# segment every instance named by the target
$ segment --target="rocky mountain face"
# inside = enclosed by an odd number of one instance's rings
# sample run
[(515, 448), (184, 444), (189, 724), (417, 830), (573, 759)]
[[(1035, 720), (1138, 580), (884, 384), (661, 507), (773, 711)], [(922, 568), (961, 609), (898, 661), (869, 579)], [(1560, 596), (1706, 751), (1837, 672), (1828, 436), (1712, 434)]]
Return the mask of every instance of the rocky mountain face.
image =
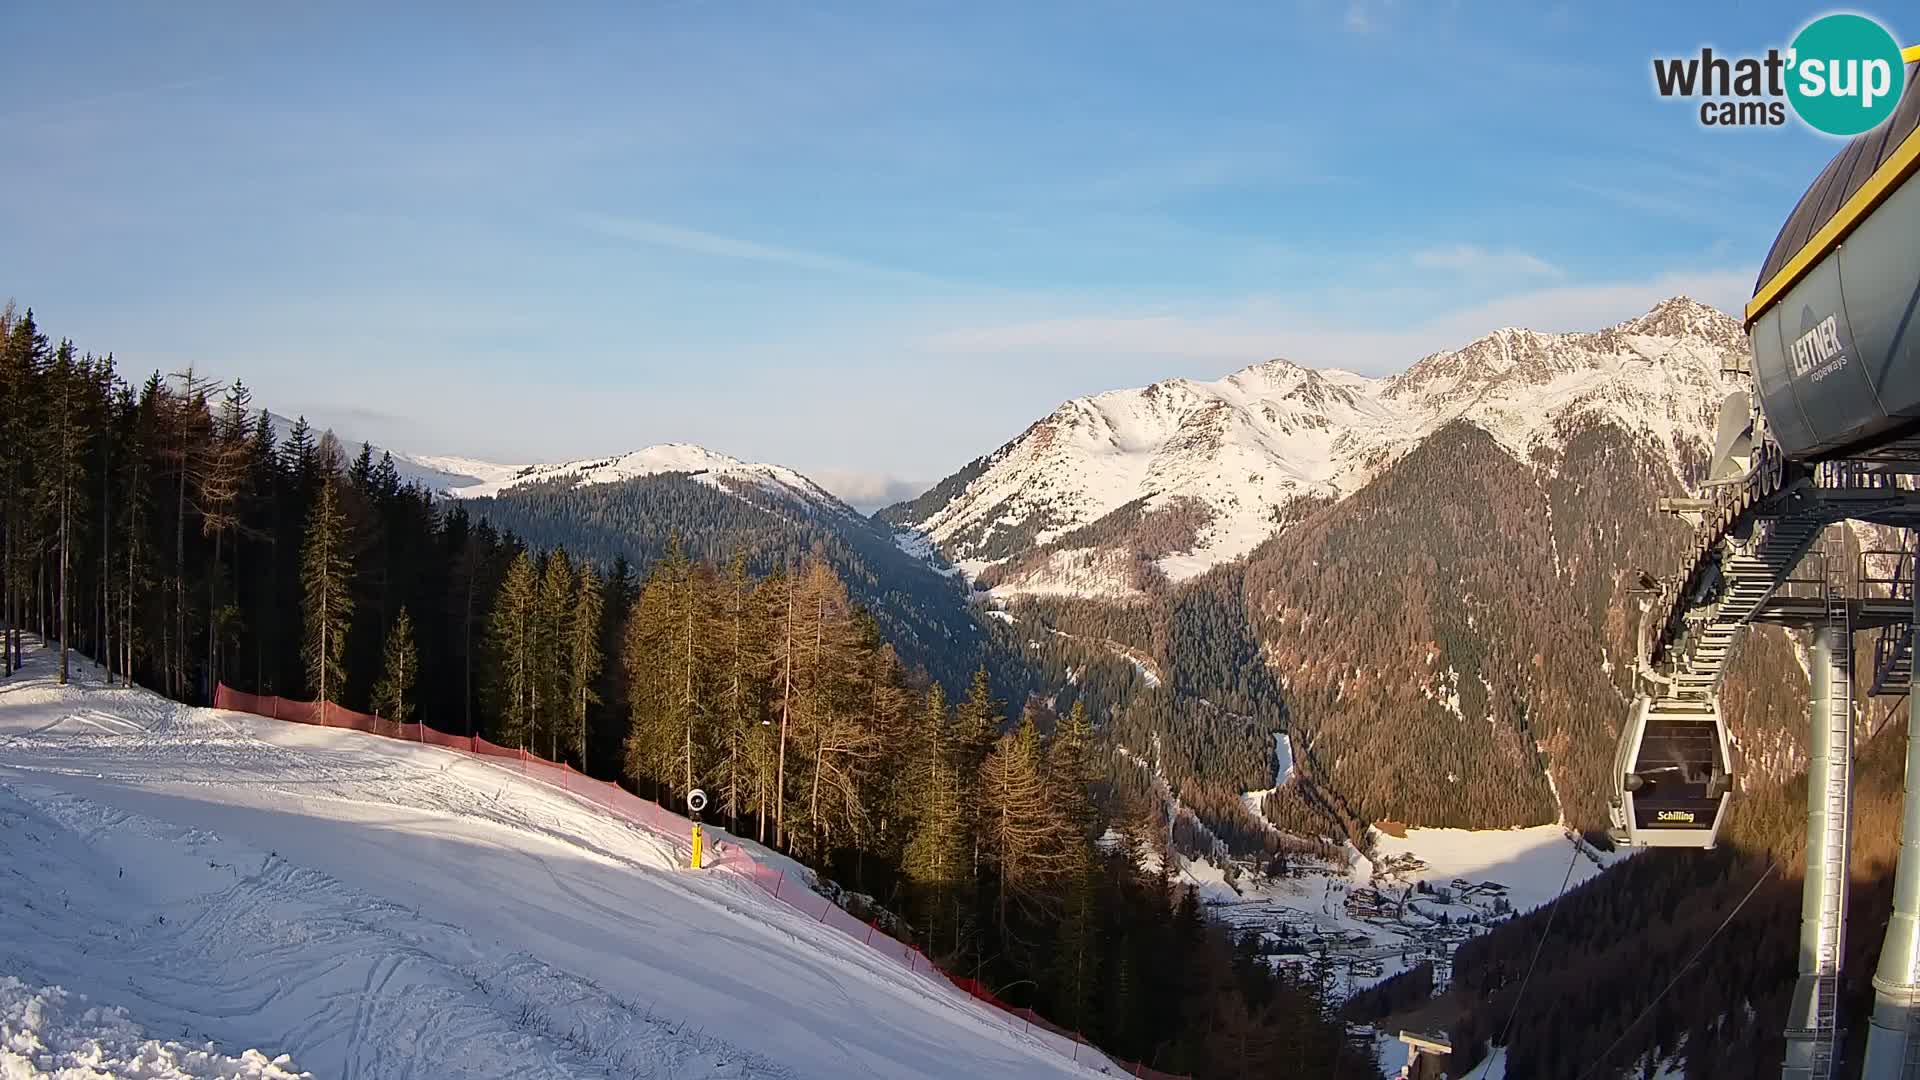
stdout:
[(1444, 426), (1461, 419), (1482, 429), (1518, 461), (1557, 447), (1581, 418), (1608, 420), (1659, 452), (1676, 473), (1703, 451), (1715, 408), (1730, 388), (1720, 368), (1746, 348), (1737, 323), (1715, 310), (1679, 296), (1630, 321), (1594, 333), (1554, 334), (1503, 328), (1456, 350), (1423, 357), (1403, 372), (1380, 380), (1273, 359), (1210, 383), (1180, 379), (1068, 401), (1014, 439), (915, 500), (879, 513), (909, 537), (923, 538), (1001, 597), (1062, 594), (1138, 600), (1157, 580), (1179, 582), (1247, 553), (1313, 507), (1349, 497)]
[[(1676, 567), (1688, 528), (1654, 509), (1704, 472), (1715, 414), (1747, 345), (1732, 318), (1682, 297), (1612, 328), (1568, 335), (1505, 328), (1380, 380), (1273, 360), (1207, 384), (1178, 380), (1071, 401), (916, 501), (883, 511), (908, 546), (926, 544), (967, 572), (1021, 623), (1142, 648), (1167, 672), (1166, 687), (1136, 687), (1118, 712), (1126, 739), (1184, 751), (1174, 782), (1189, 805), (1215, 808), (1222, 831), (1244, 836), (1264, 818), (1284, 831), (1324, 834), (1376, 819), (1473, 828), (1563, 822), (1588, 829), (1602, 824), (1611, 750), (1631, 700), (1641, 572), (1664, 576)], [(1786, 778), (1801, 765), (1807, 679), (1788, 635), (1763, 629), (1747, 637), (1724, 696), (1747, 786)], [(1264, 717), (1288, 728), (1299, 754), (1294, 781), (1248, 806), (1212, 786), (1246, 783), (1245, 759), (1269, 737)]]

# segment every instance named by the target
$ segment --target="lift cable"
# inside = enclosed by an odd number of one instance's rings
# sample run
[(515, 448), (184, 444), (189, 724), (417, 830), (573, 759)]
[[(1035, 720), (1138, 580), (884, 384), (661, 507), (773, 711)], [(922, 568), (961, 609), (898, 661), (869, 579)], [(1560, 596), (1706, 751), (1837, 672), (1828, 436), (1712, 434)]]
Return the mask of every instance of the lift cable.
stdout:
[(1742, 899), (1677, 972), (1661, 991), (1621, 1032), (1580, 1076), (1579, 1080), (1586, 1080), (1605, 1064), (1608, 1057), (1634, 1029), (1665, 997), (1701, 957), (1746, 905), (1776, 868), (1777, 862), (1771, 857), (1762, 873)]
[[(1560, 889), (1549, 908), (1545, 924), (1506, 1021), (1494, 1045), (1503, 1045), (1525, 998), (1525, 991), (1532, 977), (1551, 930), (1560, 900), (1565, 895), (1573, 872), (1581, 855), (1580, 841), (1576, 833), (1572, 843), (1572, 853)], [(1474, 1070), (1470, 1070), (1465, 1080), (1471, 1080)], [(1487, 1066), (1490, 1071), (1492, 1060), (1490, 1055)]]

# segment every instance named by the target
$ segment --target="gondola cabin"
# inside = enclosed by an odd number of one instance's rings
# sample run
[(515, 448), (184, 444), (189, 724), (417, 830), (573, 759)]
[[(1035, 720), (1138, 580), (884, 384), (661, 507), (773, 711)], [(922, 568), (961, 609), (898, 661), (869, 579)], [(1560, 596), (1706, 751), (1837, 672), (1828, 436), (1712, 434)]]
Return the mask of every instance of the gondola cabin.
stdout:
[(1712, 848), (1726, 813), (1732, 787), (1728, 738), (1719, 709), (1714, 703), (1640, 697), (1618, 744), (1613, 775), (1614, 791), (1610, 808), (1614, 826), (1613, 839), (1626, 846)]

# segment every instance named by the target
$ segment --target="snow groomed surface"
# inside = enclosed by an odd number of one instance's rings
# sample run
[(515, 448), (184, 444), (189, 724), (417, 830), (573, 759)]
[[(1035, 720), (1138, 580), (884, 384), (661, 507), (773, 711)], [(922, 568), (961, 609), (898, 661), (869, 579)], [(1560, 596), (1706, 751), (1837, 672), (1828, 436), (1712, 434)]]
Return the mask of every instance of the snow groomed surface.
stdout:
[(1038, 1077), (1122, 1074), (1122, 1067), (971, 999), (900, 944), (858, 922), (722, 832), (710, 872), (687, 871), (687, 836), (615, 813), (540, 776), (553, 766), (171, 703), (143, 690), (101, 687), (80, 661), (81, 686), (56, 687), (48, 654), (30, 654), (27, 672), (0, 687), (0, 911), (0, 972), (20, 980), (19, 994), (52, 999), (54, 987), (124, 1013), (94, 1014), (102, 1042), (132, 1038), (111, 1017), (204, 1058), (205, 1068), (115, 1075), (193, 1076), (274, 1075), (220, 1070), (255, 1049), (260, 1064), (325, 1077)]

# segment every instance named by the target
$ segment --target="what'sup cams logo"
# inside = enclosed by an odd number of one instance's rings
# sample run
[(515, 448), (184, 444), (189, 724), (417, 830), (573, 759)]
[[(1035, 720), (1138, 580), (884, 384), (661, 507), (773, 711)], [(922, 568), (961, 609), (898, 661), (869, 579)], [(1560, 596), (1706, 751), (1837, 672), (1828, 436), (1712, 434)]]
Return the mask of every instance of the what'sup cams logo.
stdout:
[(1874, 129), (1892, 115), (1905, 88), (1906, 73), (1899, 41), (1880, 23), (1858, 14), (1842, 13), (1820, 17), (1803, 27), (1785, 50), (1771, 48), (1762, 56), (1727, 57), (1704, 47), (1698, 55), (1653, 59), (1655, 89), (1662, 98), (1699, 99), (1700, 124), (1713, 127), (1777, 127), (1785, 124), (1790, 110), (1809, 126), (1828, 135), (1849, 137)]

